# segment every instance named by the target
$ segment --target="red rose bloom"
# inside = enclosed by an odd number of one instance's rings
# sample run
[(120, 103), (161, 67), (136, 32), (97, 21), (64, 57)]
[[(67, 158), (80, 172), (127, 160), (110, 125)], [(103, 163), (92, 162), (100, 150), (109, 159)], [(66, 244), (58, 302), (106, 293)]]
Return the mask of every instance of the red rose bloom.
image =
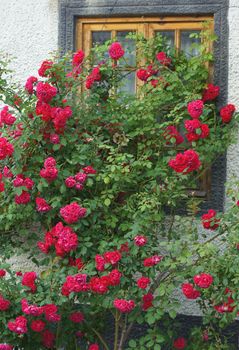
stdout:
[(202, 288), (206, 289), (210, 287), (210, 286), (213, 282), (213, 278), (210, 274), (204, 273), (202, 273), (198, 275), (195, 275), (193, 279), (195, 284), (201, 288)]
[(24, 191), (21, 191), (23, 192), (19, 195), (16, 195), (15, 198), (15, 203), (21, 205), (19, 204), (24, 204), (24, 205), (28, 203), (29, 201), (30, 203), (30, 194), (28, 192)]
[(104, 257), (98, 254), (95, 256), (95, 260), (96, 268), (98, 271), (104, 271), (106, 262), (105, 261)]
[(79, 292), (88, 291), (90, 287), (88, 283), (86, 282), (87, 278), (87, 275), (85, 274), (77, 274), (73, 276), (71, 275), (66, 277), (66, 281), (64, 283), (62, 287), (62, 295), (68, 296), (73, 292)]
[(12, 155), (14, 151), (14, 148), (12, 144), (8, 142), (6, 138), (4, 137), (0, 137), (0, 160), (4, 160), (7, 157)]
[(150, 282), (150, 279), (146, 277), (142, 277), (138, 279), (137, 282), (137, 286), (142, 289), (146, 289), (148, 286)]
[(57, 88), (53, 86), (48, 83), (39, 82), (37, 85), (36, 89), (36, 93), (38, 100), (45, 103), (49, 103), (52, 99), (52, 98), (56, 96), (57, 92)]
[(73, 250), (75, 250), (78, 245), (78, 237), (73, 231), (70, 227), (65, 226), (60, 222), (54, 226), (51, 231), (47, 232), (45, 235), (44, 241), (42, 242), (38, 242), (38, 247), (43, 253), (47, 254), (52, 246), (54, 246), (56, 250), (56, 254), (59, 256), (63, 256)]
[(66, 187), (71, 188), (75, 187), (76, 183), (76, 181), (74, 177), (72, 176), (68, 177), (65, 181), (65, 183)]
[(113, 252), (108, 252), (104, 253), (104, 258), (106, 263), (110, 263), (110, 264), (114, 265), (120, 261), (122, 256), (121, 257), (121, 253), (118, 251), (111, 251)]
[(60, 139), (59, 135), (55, 134), (51, 134), (50, 137), (50, 142), (53, 144), (59, 144), (60, 143)]
[(0, 182), (0, 193), (3, 192), (4, 192), (5, 188), (5, 184), (2, 182)]
[(147, 238), (145, 236), (141, 235), (138, 235), (134, 237), (134, 242), (136, 246), (144, 246), (147, 242)]
[(144, 260), (144, 266), (147, 267), (151, 267), (157, 265), (163, 258), (163, 256), (154, 255), (154, 256), (147, 258)]
[(36, 316), (40, 316), (44, 311), (43, 307), (41, 306), (33, 305), (29, 305), (27, 300), (25, 299), (23, 299), (21, 300), (22, 312), (28, 315)]
[(225, 106), (220, 109), (220, 115), (222, 119), (223, 123), (229, 123), (231, 121), (233, 114), (234, 113), (236, 109), (234, 105), (233, 104), (229, 104)]
[(173, 170), (179, 173), (187, 174), (193, 171), (198, 169), (200, 167), (201, 163), (199, 159), (198, 153), (193, 150), (187, 150), (183, 153), (178, 153), (175, 158), (175, 159), (170, 160), (168, 164)]
[(120, 279), (122, 275), (119, 270), (115, 269), (111, 271), (107, 277), (108, 277), (109, 285), (112, 286), (116, 286), (120, 284)]
[(153, 302), (154, 298), (152, 293), (148, 293), (144, 295), (142, 299), (143, 304), (142, 307), (143, 311), (145, 311), (149, 308), (153, 306)]
[(8, 106), (6, 106), (1, 110), (0, 115), (0, 125), (1, 127), (1, 123), (5, 124), (10, 126), (13, 125), (16, 120), (16, 119), (13, 115), (8, 112), (9, 109)]
[(187, 343), (185, 339), (186, 338), (180, 337), (176, 339), (173, 344), (174, 348), (179, 350), (182, 349), (184, 349), (187, 345)]
[[(87, 179), (87, 173), (78, 172), (75, 176), (76, 177), (74, 177), (76, 181), (82, 184), (84, 184)], [(92, 169), (90, 170), (92, 174), (95, 174), (96, 172), (91, 166), (90, 168)], [(89, 170), (88, 168), (90, 167), (86, 167), (86, 169), (85, 167), (86, 171), (90, 171)]]
[(90, 75), (86, 78), (86, 82), (85, 84), (87, 89), (90, 89), (94, 83), (95, 81), (99, 81), (101, 80), (101, 76), (100, 69), (99, 67), (94, 67)]
[(51, 120), (51, 113), (52, 109), (50, 105), (41, 101), (37, 101), (36, 107), (35, 112), (36, 110), (36, 115), (41, 116), (41, 119), (46, 122), (52, 121)]
[(13, 346), (12, 346), (8, 344), (0, 344), (0, 350), (13, 350)]
[(192, 120), (186, 120), (184, 123), (184, 125), (186, 129), (188, 132), (186, 135), (187, 138), (189, 142), (195, 141), (208, 137), (210, 133), (210, 130), (207, 124), (201, 124), (201, 123), (198, 119), (194, 119)]
[(35, 284), (35, 280), (37, 279), (37, 275), (36, 272), (32, 271), (33, 272), (28, 272), (24, 273), (23, 277), (22, 278), (22, 285), (30, 288), (30, 289), (32, 293), (36, 292), (37, 288)]
[(148, 70), (144, 69), (140, 68), (142, 69), (137, 70), (137, 73), (136, 74), (139, 80), (140, 79), (142, 81), (146, 82), (151, 75)]
[(40, 320), (34, 320), (32, 321), (30, 326), (33, 331), (36, 332), (42, 332), (44, 329), (46, 325), (44, 321)]
[(47, 157), (49, 158), (45, 159), (44, 163), (44, 167), (46, 168), (51, 167), (55, 167), (56, 165), (56, 160), (52, 157)]
[(15, 321), (11, 322), (12, 321), (8, 322), (8, 326), (9, 330), (18, 334), (22, 334), (27, 333), (27, 320), (24, 316), (20, 316), (16, 318)]
[(48, 211), (52, 209), (52, 207), (48, 204), (44, 198), (37, 197), (36, 199), (37, 211), (41, 212), (42, 213), (46, 213)]
[(218, 228), (219, 226), (220, 219), (216, 219), (216, 215), (217, 215), (216, 211), (212, 209), (209, 209), (207, 213), (202, 215), (201, 220), (202, 218), (202, 224), (205, 229), (209, 229), (214, 230)]
[(124, 51), (120, 43), (119, 42), (115, 42), (111, 44), (108, 50), (109, 55), (112, 59), (117, 60), (123, 56), (125, 52)]
[(42, 62), (41, 66), (38, 71), (39, 76), (43, 77), (47, 77), (47, 75), (48, 75), (46, 71), (52, 67), (53, 63), (54, 62), (46, 60)]
[(0, 269), (0, 278), (4, 277), (6, 275), (6, 271), (2, 269)]
[(100, 349), (98, 344), (94, 343), (94, 344), (89, 345), (88, 350), (99, 350)]
[(165, 52), (160, 52), (156, 54), (156, 57), (160, 64), (167, 66), (169, 66), (171, 63), (171, 59), (167, 56)]
[(91, 166), (87, 166), (83, 168), (84, 173), (87, 174), (96, 174), (97, 171)]
[(85, 56), (84, 52), (81, 50), (77, 51), (76, 53), (74, 53), (72, 61), (72, 65), (75, 67), (76, 67), (82, 64), (83, 61)]
[(236, 306), (232, 304), (235, 304), (235, 300), (232, 297), (232, 291), (230, 289), (226, 288), (225, 290), (225, 294), (228, 295), (227, 300), (227, 301), (222, 304), (216, 305), (214, 307), (215, 310), (220, 313), (229, 313), (233, 312)]
[(3, 298), (3, 297), (0, 293), (0, 311), (6, 311), (8, 308), (9, 310), (9, 308), (11, 304), (9, 300)]
[(76, 222), (81, 218), (83, 218), (86, 214), (86, 208), (81, 207), (78, 203), (74, 202), (73, 202), (70, 204), (65, 206), (60, 209), (60, 214), (65, 221), (66, 223), (71, 224)]
[(134, 308), (135, 306), (135, 302), (132, 300), (119, 299), (115, 299), (113, 303), (114, 307), (119, 310), (119, 311), (123, 313), (127, 313), (131, 312)]
[(204, 90), (202, 100), (204, 102), (211, 100), (213, 100), (218, 96), (220, 91), (220, 87), (218, 86), (216, 86), (212, 84), (208, 84), (206, 89)]
[(32, 76), (30, 76), (27, 80), (25, 84), (25, 88), (29, 94), (33, 94), (34, 91), (33, 87), (34, 89), (34, 83), (35, 83), (39, 80), (36, 77)]
[(201, 293), (195, 289), (194, 288), (192, 284), (188, 283), (184, 283), (182, 286), (182, 290), (183, 294), (187, 297), (185, 298), (192, 299), (197, 299), (200, 295)]
[(69, 318), (73, 323), (80, 323), (84, 320), (84, 316), (83, 313), (79, 312), (75, 312), (71, 314)]
[(38, 197), (37, 196), (36, 201), (37, 211), (40, 212), (47, 212), (53, 208), (47, 203), (45, 199)]
[(196, 119), (200, 117), (201, 116), (203, 112), (204, 104), (202, 100), (196, 100), (188, 103), (187, 108), (189, 114), (192, 118), (196, 118)]
[(109, 280), (107, 276), (102, 276), (104, 277), (95, 277), (91, 278), (90, 283), (90, 288), (92, 291), (93, 292), (100, 294), (104, 294), (108, 292)]
[(78, 236), (74, 233), (70, 227), (64, 227), (64, 228), (61, 233), (60, 233), (57, 241), (55, 245), (55, 247), (57, 255), (62, 256), (66, 255), (65, 254), (70, 252), (76, 249), (78, 245)]

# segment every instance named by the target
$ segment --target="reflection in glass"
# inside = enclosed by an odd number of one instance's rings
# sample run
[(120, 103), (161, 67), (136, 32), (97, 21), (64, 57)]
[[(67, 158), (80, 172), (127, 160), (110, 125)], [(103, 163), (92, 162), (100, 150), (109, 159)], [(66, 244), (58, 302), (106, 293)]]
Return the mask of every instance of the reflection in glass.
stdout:
[(122, 77), (123, 75), (122, 83), (120, 87), (120, 91), (123, 92), (131, 94), (135, 94), (135, 85), (136, 87), (135, 80), (135, 72), (123, 71), (122, 72)]
[(111, 39), (111, 31), (92, 31), (92, 46), (98, 45), (102, 45), (103, 44), (107, 41)]
[(173, 48), (175, 44), (175, 32), (173, 31), (155, 31), (156, 35), (159, 34), (163, 36), (165, 39), (166, 37), (166, 42), (168, 47)]
[[(127, 38), (125, 37), (130, 33), (132, 32), (128, 31), (117, 31), (116, 37), (123, 47), (125, 51), (125, 53), (124, 57), (127, 63), (127, 65), (129, 65), (131, 66), (136, 64), (136, 51), (135, 40)], [(125, 65), (125, 62), (124, 64), (122, 60), (121, 63), (121, 64)]]
[(191, 33), (195, 33), (199, 34), (201, 32), (197, 30), (183, 30), (185, 31), (181, 31), (181, 50), (185, 52), (186, 56), (190, 57), (191, 56), (196, 56), (200, 53), (199, 52), (198, 48), (194, 48), (190, 46), (193, 44), (200, 44), (200, 38), (190, 38)]
[[(107, 41), (111, 39), (111, 31), (92, 31), (92, 47), (96, 46), (97, 45), (102, 45)], [(94, 63), (97, 64), (102, 60), (102, 58), (103, 56), (103, 59), (107, 59), (109, 56), (107, 50), (103, 52), (102, 51), (102, 55), (94, 54)]]

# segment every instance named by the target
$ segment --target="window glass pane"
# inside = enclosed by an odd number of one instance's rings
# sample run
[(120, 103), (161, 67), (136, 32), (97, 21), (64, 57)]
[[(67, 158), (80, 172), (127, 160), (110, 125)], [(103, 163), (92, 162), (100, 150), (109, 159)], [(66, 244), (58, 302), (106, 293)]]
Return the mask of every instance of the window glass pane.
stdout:
[(199, 44), (200, 42), (200, 38), (190, 38), (191, 33), (195, 33), (199, 34), (200, 32), (201, 31), (193, 30), (183, 30), (185, 31), (181, 31), (181, 50), (185, 52), (185, 53), (188, 57), (193, 56), (197, 56), (199, 53), (198, 48), (192, 48), (191, 45), (194, 44)]
[(121, 43), (123, 47), (126, 52), (124, 56), (126, 61), (126, 63), (122, 61), (121, 62), (122, 66), (126, 64), (131, 66), (136, 64), (136, 50), (135, 41), (132, 39), (126, 38), (127, 35), (133, 32), (127, 31), (117, 31), (116, 36), (117, 40)]
[(96, 44), (99, 45), (103, 44), (107, 41), (111, 39), (111, 31), (92, 31), (92, 46), (94, 47)]
[(163, 36), (163, 37), (167, 39), (166, 40), (168, 47), (173, 48), (175, 44), (175, 32), (173, 31), (155, 31), (156, 36), (158, 34), (159, 34)]
[(135, 72), (123, 71), (122, 72), (122, 77), (123, 75), (122, 84), (120, 87), (120, 91), (122, 92), (126, 92), (131, 94), (135, 94)]
[[(92, 31), (92, 47), (94, 47), (96, 45), (102, 45), (107, 41), (111, 39), (111, 31)], [(107, 49), (106, 51), (102, 52), (102, 55), (94, 53), (94, 64), (99, 64), (99, 63), (102, 59), (103, 56), (103, 59), (107, 59), (109, 57)]]

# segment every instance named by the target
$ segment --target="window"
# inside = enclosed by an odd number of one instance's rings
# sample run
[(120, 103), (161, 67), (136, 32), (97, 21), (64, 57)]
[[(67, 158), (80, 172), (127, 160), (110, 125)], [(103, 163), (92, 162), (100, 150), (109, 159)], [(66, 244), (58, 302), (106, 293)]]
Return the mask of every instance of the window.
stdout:
[[(76, 26), (76, 49), (82, 48), (87, 55), (91, 48), (96, 44), (101, 44), (111, 39), (116, 39), (122, 43), (125, 48), (129, 47), (131, 52), (134, 52), (134, 44), (133, 40), (127, 39), (127, 35), (132, 32), (143, 34), (145, 38), (150, 38), (158, 34), (158, 33), (166, 37), (169, 46), (173, 47), (174, 46), (178, 49), (183, 50), (188, 56), (197, 54), (196, 49), (191, 50), (191, 44), (196, 43), (200, 40), (189, 36), (193, 33), (199, 33), (202, 28), (205, 21), (210, 21), (213, 30), (213, 18), (209, 16), (205, 17), (165, 17), (162, 19), (154, 17), (150, 18), (141, 17), (129, 18), (106, 18), (96, 19), (92, 18), (84, 19), (78, 19)], [(124, 85), (124, 90), (133, 93), (136, 89), (136, 80), (135, 73), (126, 74), (127, 78)], [(128, 59), (131, 64), (134, 64), (135, 56), (132, 54)]]
[[(103, 24), (124, 24), (139, 23), (149, 25), (149, 23), (153, 23), (167, 26), (171, 23), (179, 24), (187, 24), (186, 30), (190, 30), (187, 25), (191, 24), (200, 25), (204, 19), (211, 19), (213, 27), (218, 39), (214, 44), (214, 52), (215, 56), (213, 81), (216, 85), (220, 85), (221, 91), (218, 102), (219, 106), (227, 104), (228, 78), (228, 0), (192, 0), (188, 1), (182, 0), (156, 0), (152, 1), (138, 0), (104, 0), (100, 1), (96, 0), (89, 1), (81, 0), (61, 0), (59, 3), (59, 48), (64, 52), (82, 47), (84, 39), (83, 31), (85, 24), (100, 24), (101, 28)], [(224, 199), (225, 189), (224, 185), (226, 178), (226, 154), (216, 160), (211, 170), (210, 179), (212, 191), (210, 197), (203, 204), (202, 210), (213, 208), (218, 211), (222, 211), (224, 207)], [(178, 31), (183, 28), (177, 27)], [(176, 31), (172, 27), (171, 31)]]
[[(194, 43), (198, 43), (200, 39), (191, 37), (191, 33), (199, 33), (202, 29), (205, 21), (209, 22), (213, 30), (213, 17), (165, 17), (161, 19), (153, 17), (151, 18), (108, 18), (96, 19), (92, 18), (86, 19), (78, 19), (76, 26), (76, 49), (83, 49), (87, 55), (95, 44), (102, 44), (111, 39), (116, 39), (126, 48), (130, 48), (131, 57), (127, 57), (131, 65), (134, 65), (136, 51), (134, 41), (126, 37), (131, 32), (143, 34), (147, 38), (151, 38), (159, 33), (165, 37), (169, 46), (174, 47), (178, 50), (183, 50), (187, 56), (197, 55), (197, 50), (190, 47)], [(210, 172), (206, 172), (200, 180), (196, 189), (190, 191), (192, 194), (202, 198), (208, 198), (210, 191)], [(134, 72), (128, 74), (123, 86), (124, 90), (130, 93), (135, 93), (137, 86), (137, 80)], [(123, 70), (123, 74), (127, 72)]]

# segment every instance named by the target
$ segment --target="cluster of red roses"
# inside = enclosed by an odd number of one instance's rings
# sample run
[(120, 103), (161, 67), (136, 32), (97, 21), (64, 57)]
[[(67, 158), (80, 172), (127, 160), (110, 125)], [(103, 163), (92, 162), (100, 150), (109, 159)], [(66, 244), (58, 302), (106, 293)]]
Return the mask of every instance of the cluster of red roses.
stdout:
[(227, 301), (222, 303), (223, 304), (214, 305), (214, 308), (217, 312), (222, 313), (229, 313), (233, 312), (236, 306), (235, 305), (235, 301), (232, 297), (232, 291), (228, 288), (225, 289), (225, 294), (227, 297)]
[(58, 170), (56, 167), (56, 162), (54, 158), (52, 157), (48, 157), (44, 162), (44, 168), (40, 170), (40, 175), (41, 177), (46, 179), (49, 183), (56, 179), (58, 175)]
[[(95, 266), (98, 271), (103, 272), (110, 264), (114, 269), (107, 274), (100, 277), (92, 277), (87, 283), (87, 275), (80, 273), (73, 275), (67, 276), (62, 288), (62, 294), (68, 297), (71, 293), (86, 292), (92, 291), (91, 292), (99, 294), (104, 294), (108, 292), (110, 287), (120, 285), (122, 273), (115, 267), (120, 261), (122, 257), (121, 251), (122, 252), (126, 251), (124, 249), (120, 251), (116, 250), (107, 252), (102, 255), (97, 254), (95, 257)], [(118, 299), (114, 299), (113, 306), (123, 313), (132, 311), (136, 305), (134, 300)], [(153, 306), (153, 300), (154, 298), (152, 293), (147, 293), (142, 296), (142, 304), (141, 306), (144, 311)], [(138, 278), (136, 282), (138, 287), (143, 290), (147, 289), (151, 281), (148, 277), (143, 276)], [(157, 255), (144, 259), (144, 266), (153, 266), (157, 264), (161, 261), (162, 257)], [(138, 235), (133, 239), (136, 246), (140, 247), (145, 245), (147, 241), (147, 237)]]
[(66, 187), (71, 188), (76, 188), (77, 190), (81, 190), (84, 188), (84, 184), (86, 181), (89, 173), (90, 174), (96, 174), (96, 170), (92, 167), (91, 166), (87, 166), (82, 169), (82, 172), (78, 172), (77, 174), (73, 176), (69, 176), (65, 181), (65, 183)]
[[(163, 86), (161, 87), (166, 87), (168, 85), (165, 80), (162, 76), (157, 77), (158, 71), (158, 69), (153, 67), (153, 64), (151, 64), (146, 67), (148, 68), (141, 68), (137, 70), (136, 74), (138, 78), (139, 79), (144, 82), (146, 82), (150, 80), (150, 84), (154, 87), (156, 87), (161, 84)], [(167, 56), (165, 52), (160, 52), (156, 54), (156, 58), (160, 64), (166, 67), (170, 65), (171, 63), (171, 59)], [(152, 78), (154, 79), (150, 79), (150, 78)]]
[(9, 108), (10, 107), (6, 106), (1, 110), (0, 115), (0, 126), (1, 128), (4, 124), (10, 126), (14, 124), (16, 120), (16, 116), (15, 118), (10, 112), (9, 114)]
[(205, 229), (216, 230), (219, 226), (220, 219), (217, 219), (216, 216), (217, 214), (215, 210), (211, 209), (209, 209), (207, 213), (203, 214), (202, 217), (201, 216), (203, 226)]
[(48, 254), (52, 246), (53, 247), (54, 247), (57, 255), (59, 256), (63, 256), (68, 253), (75, 250), (77, 248), (78, 244), (78, 238), (77, 234), (73, 231), (71, 227), (65, 226), (60, 222), (54, 226), (51, 230), (45, 233), (44, 241), (42, 242), (38, 242), (37, 244), (39, 248), (43, 253)]
[(76, 202), (72, 202), (71, 204), (65, 206), (60, 209), (60, 214), (66, 223), (71, 224), (75, 223), (80, 219), (78, 218), (82, 218), (86, 215), (87, 209), (82, 207)]
[[(195, 285), (199, 287), (200, 288), (206, 289), (210, 287), (213, 282), (213, 278), (210, 274), (204, 273), (200, 273), (202, 274), (196, 275), (194, 276), (193, 280)], [(198, 298), (201, 294), (200, 291), (196, 290), (193, 285), (194, 284), (188, 283), (184, 283), (182, 286), (182, 290), (185, 296), (189, 299), (194, 299)]]
[[(45, 322), (54, 323), (61, 321), (61, 317), (58, 313), (58, 307), (54, 304), (47, 304), (40, 306), (29, 303), (24, 297), (21, 301), (21, 308), (24, 315), (30, 316), (29, 321), (26, 316), (19, 316), (14, 320), (8, 322), (7, 326), (10, 331), (15, 333), (19, 335), (24, 334), (28, 332), (28, 322), (30, 322), (30, 327), (33, 332), (41, 333), (42, 340), (42, 344), (47, 348), (51, 348), (54, 346), (55, 334), (46, 328), (48, 324)], [(23, 274), (21, 282), (22, 285), (28, 287), (32, 293), (36, 293), (37, 287), (35, 283), (37, 278), (37, 274), (33, 271), (31, 272), (27, 272)], [(77, 311), (73, 312), (69, 315), (69, 320), (76, 324), (78, 324), (84, 321), (84, 316), (81, 312)], [(5, 311), (9, 309), (12, 303), (1, 295), (0, 296), (0, 311)], [(0, 349), (13, 349), (13, 346), (6, 344), (0, 344)], [(0, 277), (4, 277), (6, 274), (6, 270), (1, 270)], [(17, 273), (18, 277), (22, 275), (21, 273)], [(91, 345), (98, 346), (97, 344), (93, 344)], [(32, 317), (36, 317), (36, 319), (32, 319)], [(45, 321), (43, 318), (44, 315)]]
[(0, 160), (4, 160), (7, 157), (13, 156), (12, 155), (14, 151), (14, 148), (12, 144), (4, 137), (0, 137)]
[(168, 164), (175, 171), (179, 173), (186, 174), (198, 169), (201, 165), (201, 163), (199, 159), (199, 156), (197, 152), (191, 149), (190, 149), (188, 150), (187, 150), (182, 153), (178, 153), (175, 158), (170, 160)]
[[(57, 106), (52, 106), (49, 104), (58, 92), (56, 87), (46, 82), (38, 82), (37, 78), (31, 75), (27, 80), (25, 86), (26, 91), (30, 94), (36, 94), (37, 100), (35, 111), (36, 115), (41, 117), (42, 120), (46, 122), (52, 122), (56, 132), (56, 134), (50, 134), (49, 140), (53, 143), (59, 143), (59, 135), (57, 138), (57, 134), (63, 133), (66, 125), (67, 120), (72, 116), (72, 109), (68, 106), (63, 106), (66, 101), (62, 101), (63, 107)], [(44, 61), (38, 71), (39, 75), (43, 77), (47, 77), (49, 73), (48, 70), (53, 67), (53, 62), (49, 61)], [(34, 115), (30, 112), (29, 116), (31, 119)]]
[[(26, 177), (22, 174), (18, 174), (13, 181), (13, 186), (16, 187), (22, 187), (28, 190), (32, 190), (34, 185), (34, 181), (28, 177)], [(30, 193), (27, 191), (23, 189), (20, 195), (15, 195), (15, 203), (18, 204), (27, 204), (30, 200)]]

